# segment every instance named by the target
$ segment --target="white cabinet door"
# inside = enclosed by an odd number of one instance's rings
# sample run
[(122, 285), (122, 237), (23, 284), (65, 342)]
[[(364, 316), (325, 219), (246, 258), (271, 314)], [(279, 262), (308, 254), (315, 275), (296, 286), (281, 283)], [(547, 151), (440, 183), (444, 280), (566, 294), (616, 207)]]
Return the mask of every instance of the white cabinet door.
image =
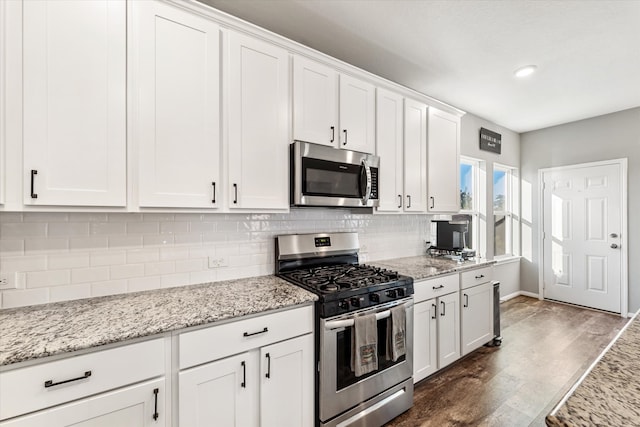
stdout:
[(429, 107), (428, 140), (428, 206), (429, 212), (458, 212), (460, 208), (459, 181), (459, 166), (460, 120), (457, 116)]
[(414, 383), (426, 378), (437, 370), (438, 355), (437, 350), (437, 310), (436, 299), (432, 299), (414, 305), (414, 327), (413, 362), (414, 366), (413, 373), (413, 377)]
[(461, 291), (461, 320), (462, 355), (465, 355), (487, 343), (493, 339), (493, 284), (490, 282), (481, 285), (466, 289)]
[(258, 413), (256, 404), (257, 392), (259, 388), (258, 379), (257, 352), (242, 354), (179, 372), (179, 425), (195, 427), (224, 426), (258, 426)]
[(438, 367), (441, 369), (460, 358), (460, 314), (459, 310), (460, 302), (460, 295), (458, 291), (438, 298)]
[(427, 207), (426, 203), (427, 187), (427, 106), (422, 103), (405, 98), (404, 121), (404, 185), (405, 199), (404, 210), (408, 212), (425, 212)]
[(341, 74), (339, 87), (340, 97), (339, 103), (340, 127), (340, 132), (339, 139), (341, 148), (351, 150), (368, 153), (374, 153), (375, 147), (375, 88), (373, 85), (347, 75)]
[(228, 107), (229, 184), (229, 208), (254, 209), (287, 209), (289, 205), (289, 91), (289, 74), (288, 51), (252, 37), (228, 31), (228, 84), (229, 88)]
[(261, 426), (272, 427), (289, 427), (310, 426), (314, 424), (314, 346), (313, 333), (261, 348), (260, 352), (261, 362), (260, 418)]
[(88, 1), (44, 1), (35, 0), (23, 2), (23, 80), (24, 204), (33, 205), (126, 206), (126, 2), (104, 0)]
[(403, 100), (402, 96), (386, 90), (378, 88), (376, 95), (376, 152), (380, 159), (380, 168), (381, 172), (379, 183), (379, 201), (378, 212), (401, 212), (403, 205)]
[(111, 427), (115, 426), (138, 427), (158, 427), (168, 425), (165, 414), (165, 402), (167, 398), (164, 387), (165, 379), (158, 379), (129, 387), (116, 390), (64, 405), (41, 411), (0, 423), (0, 427), (40, 427), (44, 426), (53, 427)]
[(337, 73), (334, 69), (305, 58), (295, 55), (293, 64), (293, 139), (336, 147), (338, 131)]
[(144, 207), (168, 207), (207, 208), (216, 207), (219, 201), (220, 182), (219, 99), (219, 27), (213, 21), (156, 0), (132, 2), (134, 18), (134, 65), (133, 91), (136, 98), (134, 130), (137, 152), (139, 204)]

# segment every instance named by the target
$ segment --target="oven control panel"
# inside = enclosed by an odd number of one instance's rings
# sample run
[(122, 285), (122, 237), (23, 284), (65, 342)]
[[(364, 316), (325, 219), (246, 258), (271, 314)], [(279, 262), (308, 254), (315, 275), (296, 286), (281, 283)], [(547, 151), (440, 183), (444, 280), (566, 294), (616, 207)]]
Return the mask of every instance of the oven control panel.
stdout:
[(356, 295), (347, 296), (333, 301), (326, 301), (320, 305), (320, 316), (325, 318), (356, 311), (410, 296), (414, 293), (413, 282), (409, 280), (409, 283), (404, 283), (394, 287), (385, 289), (361, 289), (362, 292)]

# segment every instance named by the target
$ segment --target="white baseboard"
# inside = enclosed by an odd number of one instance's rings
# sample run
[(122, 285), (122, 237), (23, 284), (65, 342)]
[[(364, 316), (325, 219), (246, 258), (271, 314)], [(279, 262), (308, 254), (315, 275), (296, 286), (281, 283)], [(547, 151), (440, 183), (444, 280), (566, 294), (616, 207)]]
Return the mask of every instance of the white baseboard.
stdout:
[(501, 303), (509, 300), (521, 295), (530, 297), (535, 298), (539, 298), (539, 295), (536, 293), (534, 293), (526, 291), (518, 291), (504, 296), (500, 298)]

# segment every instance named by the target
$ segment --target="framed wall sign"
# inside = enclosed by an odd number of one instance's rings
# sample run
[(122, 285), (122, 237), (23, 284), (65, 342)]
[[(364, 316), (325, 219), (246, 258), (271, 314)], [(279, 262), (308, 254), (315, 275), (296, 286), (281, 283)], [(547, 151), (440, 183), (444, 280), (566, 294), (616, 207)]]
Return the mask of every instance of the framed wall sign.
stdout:
[(484, 128), (480, 128), (480, 149), (483, 150), (501, 154), (501, 134), (494, 132)]

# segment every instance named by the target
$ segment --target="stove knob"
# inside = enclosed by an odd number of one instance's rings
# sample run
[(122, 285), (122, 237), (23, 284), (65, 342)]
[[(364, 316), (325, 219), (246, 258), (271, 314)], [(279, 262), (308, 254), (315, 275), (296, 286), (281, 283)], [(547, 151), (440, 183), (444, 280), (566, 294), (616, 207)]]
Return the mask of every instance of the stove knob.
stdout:
[(373, 302), (380, 302), (380, 298), (378, 294), (374, 293), (371, 293), (369, 296), (370, 300)]
[(360, 299), (358, 298), (351, 298), (351, 305), (354, 307), (360, 307)]
[(346, 300), (341, 300), (338, 305), (340, 309), (347, 310), (349, 307), (349, 302)]
[(396, 291), (398, 297), (404, 297), (405, 295), (405, 289), (403, 288), (398, 288)]
[(386, 295), (390, 298), (396, 298), (396, 290), (392, 289), (391, 290), (387, 290)]

